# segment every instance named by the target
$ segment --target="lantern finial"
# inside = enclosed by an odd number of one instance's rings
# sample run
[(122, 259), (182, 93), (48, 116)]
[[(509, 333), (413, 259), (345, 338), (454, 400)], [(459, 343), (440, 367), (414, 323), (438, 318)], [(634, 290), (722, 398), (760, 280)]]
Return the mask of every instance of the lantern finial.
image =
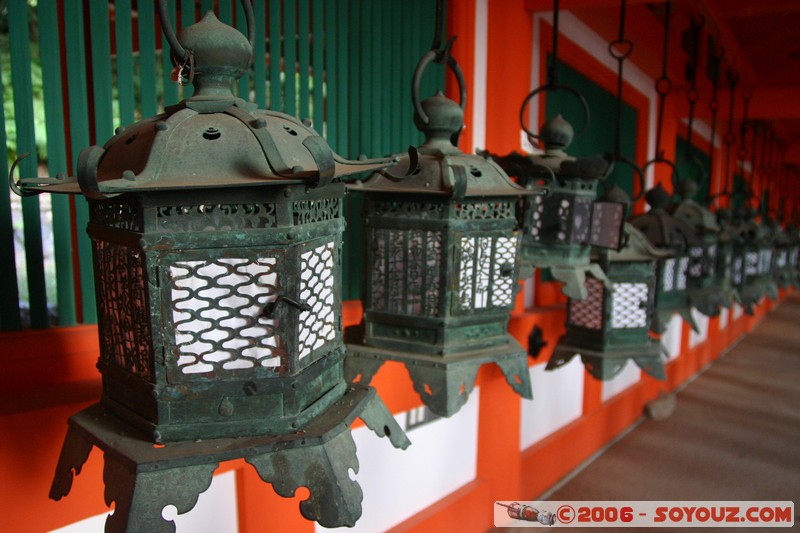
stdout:
[(699, 189), (698, 185), (694, 180), (690, 179), (685, 179), (680, 182), (679, 190), (681, 197), (687, 199), (693, 198)]
[(645, 196), (648, 204), (655, 209), (666, 209), (672, 203), (672, 199), (668, 192), (663, 187), (660, 183), (658, 185), (648, 191)]
[(234, 28), (219, 21), (212, 11), (208, 11), (201, 21), (186, 28), (180, 33), (178, 40), (192, 59), (189, 67), (192, 71), (190, 75), (197, 97), (233, 97), (231, 89), (232, 83), (243, 75), (251, 65), (253, 49), (245, 36)]
[(454, 147), (451, 139), (464, 127), (464, 114), (462, 108), (440, 91), (435, 95), (426, 99), (420, 104), (428, 119), (426, 123), (416, 111), (414, 117), (416, 127), (425, 134), (426, 140), (421, 149), (424, 153), (426, 148), (439, 150), (443, 148), (450, 152)]
[(543, 125), (540, 131), (539, 137), (548, 152), (565, 149), (572, 143), (574, 136), (574, 130), (571, 124), (560, 115), (559, 113), (556, 117), (547, 120)]

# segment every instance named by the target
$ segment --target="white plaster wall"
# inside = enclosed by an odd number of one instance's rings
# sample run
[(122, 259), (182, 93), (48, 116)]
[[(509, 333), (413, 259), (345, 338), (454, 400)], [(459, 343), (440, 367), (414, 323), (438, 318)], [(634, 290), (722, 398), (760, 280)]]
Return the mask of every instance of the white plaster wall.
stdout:
[[(207, 533), (236, 533), (238, 529), (235, 471), (231, 471), (215, 476), (208, 490), (200, 495), (197, 503), (191, 511), (182, 515), (177, 515), (174, 506), (167, 506), (162, 513), (162, 517), (176, 521), (176, 532)], [(103, 533), (108, 513), (103, 513), (52, 531), (51, 533)]]
[(580, 417), (583, 409), (584, 369), (580, 357), (576, 356), (567, 364), (553, 371), (545, 371), (545, 364), (539, 364), (529, 368), (534, 397), (533, 401), (522, 400), (521, 420), (520, 449), (525, 449)]
[(720, 312), (719, 319), (719, 326), (720, 330), (724, 330), (728, 325), (729, 319), (729, 315), (730, 311), (726, 308), (722, 308)]
[(672, 360), (676, 358), (680, 355), (683, 321), (679, 315), (673, 315), (668, 323), (665, 331), (661, 338), (661, 344), (666, 350), (669, 360)]
[(696, 308), (691, 308), (691, 314), (697, 324), (700, 331), (697, 333), (690, 327), (689, 347), (692, 348), (706, 341), (708, 337), (709, 322), (709, 318), (701, 313)]
[[(476, 387), (461, 410), (450, 418), (442, 418), (414, 428), (407, 433), (413, 445), (404, 451), (396, 449), (385, 439), (379, 438), (370, 430), (363, 426), (353, 431), (360, 467), (355, 477), (364, 492), (363, 514), (354, 527), (345, 531), (371, 533), (387, 530), (431, 505), (474, 479), (477, 471), (478, 411), (480, 390)], [(406, 429), (406, 412), (395, 416), (400, 426)], [(328, 530), (316, 524), (316, 532)]]
[(619, 374), (612, 379), (602, 383), (602, 400), (606, 401), (616, 395), (638, 382), (641, 378), (641, 370), (632, 360), (628, 360), (625, 366)]
[(742, 316), (744, 312), (744, 308), (740, 305), (738, 304), (734, 304), (733, 311), (733, 320), (737, 320), (738, 319)]

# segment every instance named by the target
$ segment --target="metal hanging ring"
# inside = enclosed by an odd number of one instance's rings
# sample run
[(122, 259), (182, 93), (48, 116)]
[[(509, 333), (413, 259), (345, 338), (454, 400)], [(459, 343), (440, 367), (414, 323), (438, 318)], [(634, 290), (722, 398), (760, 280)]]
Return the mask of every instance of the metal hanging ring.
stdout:
[[(171, 48), (171, 57), (174, 65), (185, 64), (189, 58), (189, 52), (182, 47), (173, 30), (167, 7), (168, 0), (158, 0), (156, 5), (163, 33)], [(252, 5), (250, 0), (241, 0), (241, 4), (245, 14), (247, 26), (247, 37), (251, 48), (254, 47), (255, 39), (255, 20)]]
[(582, 105), (585, 113), (585, 122), (579, 132), (574, 135), (576, 139), (580, 137), (587, 131), (590, 121), (590, 109), (586, 100), (582, 94), (576, 89), (570, 86), (561, 84), (546, 84), (535, 89), (529, 93), (523, 102), (519, 114), (520, 123), (523, 130), (532, 138), (537, 140), (540, 138), (539, 134), (533, 132), (526, 127), (525, 122), (525, 111), (530, 101), (538, 94), (544, 92), (564, 90), (571, 93), (578, 98)]
[(616, 162), (621, 162), (627, 164), (639, 178), (639, 190), (638, 194), (632, 197), (632, 203), (639, 201), (643, 196), (645, 192), (645, 179), (643, 170), (636, 162), (624, 156), (620, 155), (607, 154), (606, 159), (611, 163), (607, 172), (603, 179), (604, 183), (606, 177), (612, 173)]
[(28, 197), (37, 195), (41, 192), (25, 190), (20, 187), (18, 182), (13, 178), (17, 167), (21, 161), (28, 157), (31, 153), (25, 153), (18, 156), (12, 164), (9, 173), (9, 187), (18, 197)]
[(445, 63), (451, 70), (455, 76), (459, 87), (459, 105), (463, 111), (466, 106), (467, 97), (466, 92), (466, 84), (461, 70), (455, 59), (449, 55), (449, 49), (453, 42), (453, 37), (448, 43), (444, 50), (429, 50), (419, 61), (413, 75), (412, 82), (412, 99), (415, 111), (425, 125), (429, 124), (429, 118), (422, 108), (420, 97), (420, 89), (422, 76), (428, 65), (432, 62)]
[(679, 171), (675, 163), (662, 156), (663, 152), (660, 153), (654, 158), (646, 162), (641, 170), (643, 174), (647, 171), (648, 167), (658, 164), (662, 164), (666, 165), (672, 169), (672, 173), (671, 178), (673, 186), (673, 191), (677, 191), (678, 185), (681, 180)]
[(633, 44), (631, 40), (627, 39), (618, 39), (609, 43), (608, 48), (609, 54), (615, 59), (619, 61), (623, 61), (629, 58), (633, 50)]

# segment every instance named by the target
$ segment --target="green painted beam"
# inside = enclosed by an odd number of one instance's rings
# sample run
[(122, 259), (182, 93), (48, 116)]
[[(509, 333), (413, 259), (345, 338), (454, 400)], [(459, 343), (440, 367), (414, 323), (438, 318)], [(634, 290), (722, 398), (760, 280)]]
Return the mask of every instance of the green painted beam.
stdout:
[[(21, 321), (19, 303), (19, 292), (17, 282), (16, 260), (14, 246), (14, 237), (11, 206), (9, 194), (0, 195), (0, 271), (7, 273), (5, 282), (0, 285), (0, 331), (12, 331), (21, 329)], [(5, 125), (4, 98), (4, 82), (2, 78), (2, 57), (0, 54), (0, 144), (6, 145), (7, 141)], [(8, 175), (8, 168), (7, 157), (0, 157), (0, 171), (4, 176)]]
[(259, 107), (263, 109), (267, 107), (267, 90), (266, 67), (267, 54), (266, 51), (266, 6), (264, 2), (256, 2), (254, 5), (254, 15), (256, 22), (255, 26), (254, 57), (254, 64), (253, 69), (255, 100)]
[(297, 83), (296, 79), (297, 65), (297, 34), (296, 23), (297, 19), (296, 8), (296, 0), (283, 0), (283, 41), (284, 45), (283, 50), (283, 60), (285, 81), (284, 112), (293, 116), (297, 115)]
[(280, 59), (282, 54), (281, 31), (281, 7), (280, 2), (269, 2), (269, 62), (270, 66), (269, 73), (270, 94), (269, 109), (277, 111), (283, 111), (281, 73), (281, 63)]
[(324, 33), (325, 29), (324, 20), (324, 0), (312, 0), (312, 61), (313, 83), (313, 111), (312, 118), (315, 130), (322, 135), (324, 127), (324, 95), (323, 91), (324, 85)]
[[(67, 158), (62, 88), (61, 84), (62, 76), (57, 7), (56, 2), (41, 2), (37, 5), (40, 30), (40, 48), (44, 97), (45, 121), (47, 138), (48, 168), (49, 173), (52, 177), (60, 172), (69, 173)], [(74, 276), (72, 238), (74, 229), (70, 209), (70, 198), (64, 195), (51, 195), (55, 267), (58, 314), (58, 324), (62, 326), (77, 324), (76, 299)]]
[[(196, 17), (195, 10), (196, 4), (195, 0), (181, 0), (181, 29), (188, 27), (196, 22)], [(181, 87), (183, 99), (193, 96), (193, 86), (189, 84)]]
[[(73, 172), (76, 171), (79, 153), (90, 144), (88, 119), (89, 113), (87, 95), (86, 51), (84, 37), (83, 3), (79, 0), (64, 0), (62, 13), (65, 27), (72, 29), (65, 34), (65, 49), (70, 121), (69, 130)], [(77, 230), (79, 275), (78, 280), (81, 299), (80, 312), (77, 320), (87, 323), (94, 323), (97, 319), (94, 291), (94, 282), (91, 244), (85, 232), (89, 219), (87, 201), (81, 196), (74, 198), (75, 222)]]
[[(171, 57), (169, 44), (162, 34), (162, 49), (161, 53), (162, 65), (163, 95), (163, 104), (165, 107), (179, 102), (179, 96), (178, 85), (171, 79), (173, 67)], [(176, 22), (176, 7), (175, 0), (168, 0), (167, 5), (167, 10), (171, 21), (173, 25), (173, 31), (175, 30), (174, 26)]]
[(115, 0), (115, 28), (117, 85), (119, 104), (119, 117), (122, 126), (129, 126), (135, 122), (135, 111), (136, 105), (134, 91), (135, 84), (134, 79), (134, 66), (133, 45), (131, 0)]
[[(251, 76), (250, 72), (246, 72), (237, 82), (237, 95), (241, 98), (247, 101), (251, 101), (250, 92), (251, 94)], [(247, 34), (247, 23), (245, 14), (241, 2), (236, 2), (235, 14), (236, 20), (236, 28), (244, 35), (249, 38)]]
[[(14, 94), (15, 122), (17, 137), (17, 149), (19, 153), (29, 152), (30, 156), (20, 163), (19, 171), (22, 176), (32, 177), (38, 174), (34, 121), (33, 90), (31, 76), (31, 57), (27, 2), (9, 2), (8, 7), (8, 18), (12, 84)], [(42, 328), (49, 326), (46, 291), (39, 198), (34, 196), (22, 199), (27, 281), (29, 297), (31, 327)]]
[(139, 64), (139, 76), (141, 107), (141, 117), (147, 117), (154, 116), (158, 110), (157, 86), (156, 49), (156, 20), (153, 2), (138, 2), (138, 26), (139, 48), (138, 60)]
[(310, 28), (310, 13), (308, 0), (302, 0), (298, 10), (298, 27), (297, 31), (298, 41), (298, 61), (299, 83), (299, 104), (298, 115), (302, 118), (310, 118), (310, 39), (311, 35)]

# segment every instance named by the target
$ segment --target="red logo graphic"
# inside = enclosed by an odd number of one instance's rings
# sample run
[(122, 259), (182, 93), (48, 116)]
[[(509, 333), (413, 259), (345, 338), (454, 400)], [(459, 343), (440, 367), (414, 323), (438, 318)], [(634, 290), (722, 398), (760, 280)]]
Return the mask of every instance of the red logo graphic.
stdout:
[(568, 524), (574, 521), (576, 514), (574, 508), (568, 505), (561, 505), (556, 512), (556, 515), (559, 521), (564, 524)]

